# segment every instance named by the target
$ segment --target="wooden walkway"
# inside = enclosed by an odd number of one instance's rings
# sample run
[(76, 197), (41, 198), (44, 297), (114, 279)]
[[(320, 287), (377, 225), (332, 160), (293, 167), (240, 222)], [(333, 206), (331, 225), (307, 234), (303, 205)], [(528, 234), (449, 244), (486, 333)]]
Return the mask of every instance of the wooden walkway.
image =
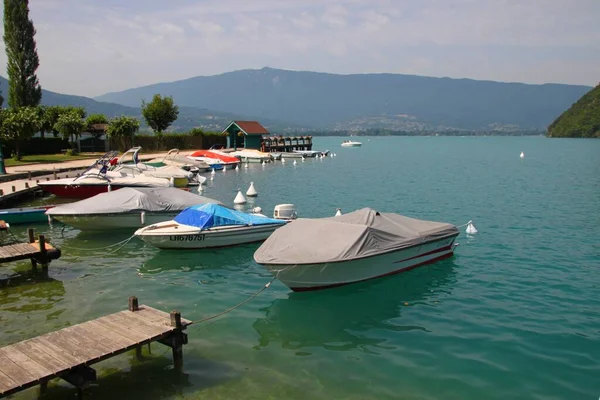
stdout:
[[(38, 241), (34, 240), (34, 231), (30, 228), (28, 231), (28, 243), (17, 242), (0, 246), (0, 264), (3, 263), (27, 259), (30, 259), (34, 270), (36, 269), (38, 262), (41, 264), (43, 269), (47, 271), (48, 264), (51, 260), (59, 258), (61, 254), (60, 250), (53, 247), (45, 241), (45, 235), (38, 235)], [(8, 228), (5, 223), (6, 222), (0, 220), (0, 231), (6, 231)]]
[(166, 313), (145, 305), (138, 306), (137, 298), (131, 297), (129, 301), (129, 310), (116, 313), (41, 336), (0, 348), (0, 398), (7, 396), (38, 384), (45, 390), (48, 381), (54, 378), (61, 378), (78, 388), (80, 397), (83, 395), (83, 389), (96, 379), (96, 373), (89, 365), (134, 349), (140, 352), (142, 345), (156, 341), (171, 347), (176, 368), (180, 369), (182, 365), (182, 346), (187, 343), (187, 335), (182, 331), (193, 322), (181, 318), (180, 312)]

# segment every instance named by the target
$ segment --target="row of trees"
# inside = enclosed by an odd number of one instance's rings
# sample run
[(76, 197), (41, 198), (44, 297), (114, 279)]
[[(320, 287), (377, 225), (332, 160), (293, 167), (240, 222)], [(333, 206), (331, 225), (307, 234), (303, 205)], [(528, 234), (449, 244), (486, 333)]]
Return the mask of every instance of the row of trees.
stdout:
[[(20, 143), (39, 132), (42, 138), (49, 132), (56, 138), (60, 135), (73, 143), (82, 133), (88, 131), (93, 135), (103, 135), (102, 131), (90, 129), (93, 125), (102, 124), (107, 124), (106, 134), (111, 137), (130, 137), (139, 131), (140, 123), (138, 119), (128, 116), (121, 116), (109, 120), (104, 114), (93, 114), (86, 117), (86, 112), (83, 107), (63, 106), (23, 106), (0, 110), (0, 133), (4, 138), (13, 140), (15, 144), (15, 159), (21, 159), (21, 152)], [(162, 97), (157, 94), (150, 103), (142, 102), (142, 114), (146, 122), (160, 138), (163, 133), (176, 119), (178, 115), (178, 108), (171, 97)]]
[[(46, 133), (50, 133), (55, 137), (61, 136), (73, 143), (76, 138), (95, 124), (108, 124), (107, 134), (111, 136), (133, 136), (139, 129), (140, 123), (136, 118), (124, 116), (114, 118), (110, 121), (104, 114), (92, 114), (86, 118), (86, 112), (83, 107), (61, 106), (39, 106), (33, 107), (26, 106), (15, 108), (3, 109), (0, 113), (0, 133), (4, 138), (13, 140), (15, 144), (15, 159), (21, 159), (21, 150), (20, 143), (39, 132), (43, 138)], [(97, 131), (89, 130), (93, 134), (98, 134)]]

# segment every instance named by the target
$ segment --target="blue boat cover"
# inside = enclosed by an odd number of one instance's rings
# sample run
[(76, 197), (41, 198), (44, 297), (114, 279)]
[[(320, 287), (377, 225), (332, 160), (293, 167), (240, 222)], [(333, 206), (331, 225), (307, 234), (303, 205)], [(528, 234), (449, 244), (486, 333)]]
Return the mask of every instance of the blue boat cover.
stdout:
[(278, 224), (284, 225), (286, 221), (268, 218), (263, 216), (254, 215), (238, 211), (216, 204), (203, 204), (201, 205), (193, 206), (186, 209), (177, 215), (174, 219), (175, 222), (186, 225), (206, 229), (213, 227), (236, 225), (248, 226), (253, 225)]

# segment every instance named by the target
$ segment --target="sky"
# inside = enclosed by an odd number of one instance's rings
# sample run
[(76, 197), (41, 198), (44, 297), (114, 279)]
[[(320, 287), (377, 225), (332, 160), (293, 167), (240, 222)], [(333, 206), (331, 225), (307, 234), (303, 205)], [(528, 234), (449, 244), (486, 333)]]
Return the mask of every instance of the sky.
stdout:
[[(93, 96), (154, 83), (172, 81), (202, 75), (211, 75), (242, 69), (267, 67), (348, 74), (353, 73), (398, 73), (430, 76), (532, 83), (559, 83), (595, 85), (600, 81), (600, 0), (168, 0), (29, 0), (30, 14), (37, 30), (36, 38), (40, 60), (38, 76), (43, 88), (63, 93)], [(6, 55), (3, 49), (0, 53), (0, 73), (5, 76)]]

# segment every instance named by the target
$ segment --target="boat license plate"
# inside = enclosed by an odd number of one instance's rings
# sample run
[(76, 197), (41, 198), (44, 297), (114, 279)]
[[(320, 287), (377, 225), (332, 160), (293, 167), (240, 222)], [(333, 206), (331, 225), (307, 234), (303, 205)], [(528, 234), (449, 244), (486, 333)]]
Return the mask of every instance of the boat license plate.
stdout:
[(185, 242), (194, 241), (203, 241), (205, 235), (201, 234), (198, 234), (194, 235), (171, 235), (170, 237), (170, 241), (187, 241)]

